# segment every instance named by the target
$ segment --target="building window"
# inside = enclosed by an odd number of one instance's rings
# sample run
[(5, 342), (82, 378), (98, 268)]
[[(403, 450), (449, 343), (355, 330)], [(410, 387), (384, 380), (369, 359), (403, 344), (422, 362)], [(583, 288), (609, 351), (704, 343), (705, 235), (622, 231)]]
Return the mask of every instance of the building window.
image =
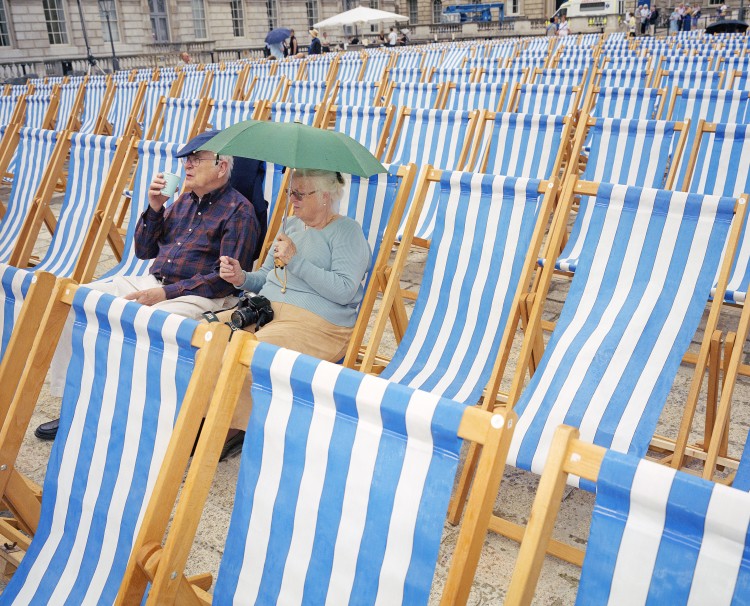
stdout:
[(510, 0), (510, 1), (507, 5), (509, 14), (519, 14), (520, 10), (520, 1), (518, 0)]
[(269, 30), (274, 30), (277, 26), (277, 9), (276, 0), (266, 0), (267, 13), (268, 21), (268, 26)]
[(242, 0), (230, 0), (233, 34), (236, 37), (244, 37), (244, 10)]
[(433, 6), (432, 4), (433, 12), (433, 23), (440, 23), (442, 19), (442, 0), (433, 0)]
[(192, 9), (194, 29), (194, 35), (196, 39), (205, 39), (208, 37), (206, 23), (205, 5), (203, 0), (192, 0)]
[(43, 0), (43, 7), (48, 34), (49, 44), (68, 44), (68, 36), (65, 15), (62, 0)]
[(0, 46), (4, 47), (12, 45), (10, 34), (10, 25), (8, 17), (8, 13), (5, 4), (5, 0), (0, 0)]
[(111, 32), (112, 41), (116, 42), (120, 41), (116, 4), (115, 0), (99, 0), (98, 4), (100, 13), (100, 18), (102, 26), (103, 37), (105, 42), (110, 42), (110, 30)]
[[(369, 8), (375, 9), (379, 9), (379, 0), (369, 0)], [(376, 24), (370, 26), (370, 31), (373, 33), (378, 32), (381, 30), (381, 26)]]
[(409, 16), (409, 21), (411, 25), (416, 25), (418, 22), (418, 4), (417, 0), (408, 0)]
[(150, 19), (152, 28), (153, 38), (155, 42), (169, 42), (169, 30), (166, 4), (166, 0), (149, 0)]
[(319, 21), (318, 6), (318, 0), (306, 0), (307, 17), (308, 21), (308, 27), (311, 28)]

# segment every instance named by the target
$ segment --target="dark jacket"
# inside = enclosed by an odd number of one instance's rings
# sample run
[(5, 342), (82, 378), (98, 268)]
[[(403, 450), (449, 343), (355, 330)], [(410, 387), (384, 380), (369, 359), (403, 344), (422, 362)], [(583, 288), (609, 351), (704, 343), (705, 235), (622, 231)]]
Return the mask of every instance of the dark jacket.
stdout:
[(264, 197), (263, 185), (266, 170), (265, 163), (257, 160), (235, 156), (234, 165), (230, 181), (230, 185), (252, 203), (260, 228), (260, 232), (255, 249), (253, 259), (258, 259), (267, 230), (268, 219), (267, 214), (268, 204)]
[(308, 50), (308, 54), (311, 55), (322, 54), (322, 49), (320, 40), (317, 38), (313, 38), (309, 46)]

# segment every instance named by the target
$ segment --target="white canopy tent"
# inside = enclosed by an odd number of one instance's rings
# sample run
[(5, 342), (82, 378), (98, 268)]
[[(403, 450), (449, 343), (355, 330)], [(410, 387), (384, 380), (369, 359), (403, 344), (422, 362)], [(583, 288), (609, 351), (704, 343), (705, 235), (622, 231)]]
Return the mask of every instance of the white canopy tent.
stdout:
[(314, 24), (314, 28), (323, 29), (344, 26), (360, 26), (385, 22), (399, 22), (408, 21), (409, 18), (398, 14), (367, 7), (360, 6)]

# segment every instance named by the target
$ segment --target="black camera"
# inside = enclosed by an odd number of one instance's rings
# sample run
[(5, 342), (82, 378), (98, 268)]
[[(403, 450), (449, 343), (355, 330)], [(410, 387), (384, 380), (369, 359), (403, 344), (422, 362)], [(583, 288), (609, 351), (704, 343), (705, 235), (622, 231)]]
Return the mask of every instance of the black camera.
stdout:
[(259, 295), (248, 296), (244, 295), (239, 300), (237, 308), (232, 314), (229, 325), (232, 330), (238, 330), (251, 325), (255, 324), (257, 329), (261, 328), (272, 320), (273, 320), (274, 314), (271, 303), (266, 297)]

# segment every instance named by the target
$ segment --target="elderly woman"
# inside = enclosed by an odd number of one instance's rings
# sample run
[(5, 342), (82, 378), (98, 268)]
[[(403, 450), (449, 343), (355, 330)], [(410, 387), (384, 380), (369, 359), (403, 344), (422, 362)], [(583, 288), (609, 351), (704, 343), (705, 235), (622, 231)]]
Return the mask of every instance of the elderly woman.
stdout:
[[(337, 207), (343, 193), (343, 179), (339, 173), (317, 170), (297, 170), (293, 173), (290, 193), (293, 215), (288, 218), (284, 232), (277, 235), (270, 255), (256, 272), (243, 271), (238, 261), (229, 257), (221, 257), (220, 276), (235, 286), (264, 296), (270, 300), (274, 313), (273, 321), (254, 332), (258, 339), (330, 361), (339, 361), (344, 355), (356, 320), (357, 310), (363, 296), (362, 282), (370, 262), (371, 252), (360, 225), (348, 217), (337, 214)], [(251, 402), (241, 400), (232, 422), (232, 428), (243, 429), (247, 426)], [(277, 261), (284, 265), (284, 270), (274, 267)]]

